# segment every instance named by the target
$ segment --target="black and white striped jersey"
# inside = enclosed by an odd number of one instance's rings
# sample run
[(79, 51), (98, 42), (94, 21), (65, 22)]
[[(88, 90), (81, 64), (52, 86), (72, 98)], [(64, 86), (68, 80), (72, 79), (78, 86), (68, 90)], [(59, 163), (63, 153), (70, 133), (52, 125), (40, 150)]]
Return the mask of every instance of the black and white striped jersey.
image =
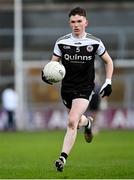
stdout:
[(85, 36), (81, 38), (75, 38), (71, 33), (62, 37), (57, 40), (54, 49), (54, 55), (60, 57), (61, 59), (62, 64), (64, 65), (66, 70), (66, 74), (62, 82), (62, 89), (69, 92), (73, 91), (88, 90), (92, 90), (94, 87), (94, 82), (95, 74), (94, 65), (95, 55), (97, 55), (101, 56), (105, 53), (105, 48), (101, 40), (95, 37), (88, 33), (85, 33)]

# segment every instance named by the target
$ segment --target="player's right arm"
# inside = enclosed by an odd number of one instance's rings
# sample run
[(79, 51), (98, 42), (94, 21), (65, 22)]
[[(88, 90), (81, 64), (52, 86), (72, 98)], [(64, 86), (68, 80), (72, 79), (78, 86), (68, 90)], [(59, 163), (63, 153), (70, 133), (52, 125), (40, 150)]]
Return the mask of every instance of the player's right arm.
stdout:
[[(42, 81), (48, 84), (52, 85), (51, 81), (50, 83), (49, 80), (48, 81), (44, 74), (42, 69), (41, 74)], [(51, 59), (51, 61), (55, 61), (59, 62), (60, 61), (60, 57), (55, 55), (53, 55)]]
[[(61, 51), (58, 46), (57, 42), (56, 41), (54, 48), (53, 57), (52, 55), (51, 61), (55, 61), (59, 62), (60, 61), (62, 52)], [(52, 85), (52, 83), (48, 81), (46, 77), (45, 78), (44, 74), (42, 69), (41, 74), (42, 81), (44, 81), (44, 82)]]
[(43, 68), (41, 71), (41, 77), (42, 81), (48, 84), (52, 85), (51, 81), (50, 83), (49, 80), (47, 80), (43, 72)]
[[(43, 81), (48, 84), (52, 85), (52, 83), (48, 81), (44, 75), (43, 70), (41, 71), (41, 75), (42, 81)], [(53, 55), (51, 59), (51, 61), (55, 61), (59, 62), (61, 58), (59, 56)]]
[(61, 59), (62, 53), (60, 47), (59, 49), (58, 41), (56, 41), (53, 52), (53, 57), (52, 55), (51, 61), (55, 61), (59, 62)]
[(59, 56), (53, 55), (51, 59), (51, 61), (55, 61), (59, 62), (61, 59)]

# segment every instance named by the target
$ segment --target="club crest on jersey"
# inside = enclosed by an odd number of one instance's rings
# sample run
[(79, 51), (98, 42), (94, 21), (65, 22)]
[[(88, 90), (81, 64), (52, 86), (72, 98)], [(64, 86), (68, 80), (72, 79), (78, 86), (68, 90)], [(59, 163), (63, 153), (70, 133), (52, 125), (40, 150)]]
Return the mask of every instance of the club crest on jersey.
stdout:
[(88, 52), (92, 52), (93, 50), (93, 46), (89, 45), (88, 45), (86, 49), (87, 49)]

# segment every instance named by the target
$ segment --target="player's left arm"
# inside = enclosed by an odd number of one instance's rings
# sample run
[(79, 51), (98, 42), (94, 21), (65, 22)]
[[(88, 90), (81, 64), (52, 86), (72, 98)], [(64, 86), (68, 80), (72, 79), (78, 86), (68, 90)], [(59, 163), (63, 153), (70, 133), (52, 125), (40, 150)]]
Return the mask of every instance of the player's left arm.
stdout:
[(105, 63), (106, 78), (105, 82), (101, 88), (100, 92), (101, 96), (101, 97), (110, 96), (110, 95), (112, 92), (112, 82), (113, 68), (114, 70), (112, 58), (110, 56), (107, 51), (101, 56), (101, 58)]

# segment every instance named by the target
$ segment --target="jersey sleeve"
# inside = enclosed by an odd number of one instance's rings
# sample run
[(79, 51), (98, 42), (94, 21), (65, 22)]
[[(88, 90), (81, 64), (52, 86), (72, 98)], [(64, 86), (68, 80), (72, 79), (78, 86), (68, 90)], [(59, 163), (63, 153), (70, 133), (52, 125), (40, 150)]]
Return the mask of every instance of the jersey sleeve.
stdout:
[(104, 44), (103, 45), (102, 41), (100, 41), (97, 51), (97, 55), (102, 56), (104, 54), (106, 50)]
[(56, 41), (54, 48), (53, 54), (56, 56), (61, 57), (62, 55), (62, 53), (59, 47), (57, 42)]

